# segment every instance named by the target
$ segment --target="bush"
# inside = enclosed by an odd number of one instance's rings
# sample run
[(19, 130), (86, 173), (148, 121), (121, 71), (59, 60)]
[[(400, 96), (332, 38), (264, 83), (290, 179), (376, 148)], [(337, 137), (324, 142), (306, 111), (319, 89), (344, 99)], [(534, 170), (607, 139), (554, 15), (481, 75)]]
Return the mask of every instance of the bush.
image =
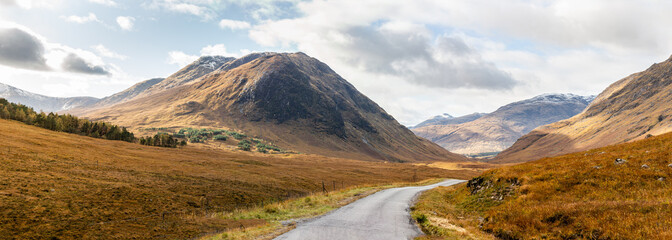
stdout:
[(244, 151), (249, 151), (251, 150), (251, 146), (249, 141), (245, 140), (243, 140), (238, 143), (238, 148)]
[[(245, 138), (246, 137), (247, 137), (246, 135), (241, 133), (235, 132), (229, 132), (228, 134), (234, 138), (238, 140), (241, 140)], [(248, 143), (249, 145), (249, 142)]]
[(221, 134), (219, 135), (215, 135), (213, 138), (214, 140), (225, 141), (227, 140), (227, 137), (225, 135), (221, 135)]
[[(276, 152), (283, 152), (283, 150), (271, 144), (256, 143), (258, 144), (256, 146), (258, 150), (262, 148), (264, 153), (266, 153), (269, 151), (267, 150), (272, 150)], [(263, 152), (262, 151), (258, 151), (261, 152)]]

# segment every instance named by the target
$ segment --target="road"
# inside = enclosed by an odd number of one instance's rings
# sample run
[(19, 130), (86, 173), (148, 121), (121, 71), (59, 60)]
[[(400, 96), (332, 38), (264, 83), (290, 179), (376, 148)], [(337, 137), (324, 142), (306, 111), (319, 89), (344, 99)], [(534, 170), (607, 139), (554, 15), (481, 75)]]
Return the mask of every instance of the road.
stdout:
[(440, 183), (424, 186), (395, 188), (383, 190), (333, 211), (325, 215), (306, 222), (301, 223), (294, 229), (274, 239), (279, 240), (332, 240), (345, 239), (349, 240), (366, 239), (379, 239), (383, 240), (404, 239), (412, 239), (422, 233), (411, 219), (409, 209), (414, 198), (421, 192), (440, 186), (448, 186), (464, 182), (463, 180), (447, 180)]

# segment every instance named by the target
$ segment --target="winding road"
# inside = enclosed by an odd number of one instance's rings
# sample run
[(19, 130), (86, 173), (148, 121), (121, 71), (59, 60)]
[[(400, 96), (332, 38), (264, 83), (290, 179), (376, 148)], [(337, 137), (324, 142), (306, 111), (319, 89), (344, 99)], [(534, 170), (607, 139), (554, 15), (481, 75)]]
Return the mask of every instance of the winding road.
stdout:
[(323, 216), (301, 223), (294, 229), (274, 239), (277, 240), (332, 240), (345, 239), (349, 240), (366, 239), (379, 239), (383, 240), (404, 239), (412, 239), (422, 234), (418, 228), (411, 219), (409, 209), (414, 198), (421, 192), (440, 186), (448, 186), (464, 182), (464, 180), (447, 180), (439, 183), (425, 186), (395, 188), (383, 190), (333, 211)]

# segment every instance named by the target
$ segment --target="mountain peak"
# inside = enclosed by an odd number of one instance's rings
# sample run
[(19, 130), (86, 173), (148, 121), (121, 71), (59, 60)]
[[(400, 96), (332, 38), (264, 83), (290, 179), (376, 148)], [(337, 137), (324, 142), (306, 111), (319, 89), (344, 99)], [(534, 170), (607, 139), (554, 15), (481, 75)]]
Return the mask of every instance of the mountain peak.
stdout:
[(236, 58), (222, 56), (218, 56), (214, 55), (216, 56), (202, 56), (192, 63), (189, 65), (193, 65), (201, 67), (208, 68), (212, 70), (214, 70), (218, 68), (225, 63), (233, 60)]
[[(461, 156), (453, 154), (435, 144), (416, 136), (325, 64), (303, 53), (280, 53), (265, 52), (249, 54), (236, 59), (220, 58), (222, 64), (215, 70), (198, 67), (196, 63), (186, 67), (153, 87), (156, 91), (126, 102), (88, 112), (85, 116), (95, 119), (105, 119), (116, 124), (134, 127), (141, 126), (164, 127), (189, 126), (198, 127), (217, 127), (241, 130), (249, 135), (271, 140), (280, 146), (304, 152), (333, 156), (394, 161), (439, 160), (464, 160)], [(212, 59), (202, 59), (206, 64)]]

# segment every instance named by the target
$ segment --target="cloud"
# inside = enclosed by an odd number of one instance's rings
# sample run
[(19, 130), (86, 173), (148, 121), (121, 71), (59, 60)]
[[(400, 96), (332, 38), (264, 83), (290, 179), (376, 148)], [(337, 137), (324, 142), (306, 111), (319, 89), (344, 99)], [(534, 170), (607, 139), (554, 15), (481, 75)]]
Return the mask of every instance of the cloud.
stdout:
[(229, 29), (234, 30), (247, 29), (251, 27), (250, 23), (244, 21), (240, 21), (227, 19), (221, 19), (219, 23), (219, 27), (223, 29)]
[(9, 6), (11, 6), (16, 4), (14, 0), (0, 0), (0, 5)]
[(213, 19), (216, 15), (217, 6), (219, 1), (209, 0), (152, 0), (152, 2), (147, 4), (142, 4), (151, 9), (161, 9), (174, 12), (193, 15), (201, 18), (205, 20), (209, 20)]
[[(200, 51), (200, 56), (216, 56), (239, 57), (253, 52), (246, 49), (241, 49), (239, 53), (232, 53), (228, 52), (224, 44), (216, 44), (214, 45), (210, 45), (203, 47)], [(170, 51), (168, 55), (167, 63), (177, 65), (181, 67), (189, 64), (193, 62), (199, 58), (199, 55), (192, 55), (185, 53), (181, 51)]]
[(19, 68), (44, 71), (49, 70), (44, 56), (45, 50), (43, 43), (39, 39), (25, 31), (17, 28), (10, 28), (6, 29), (0, 29), (0, 64)]
[(392, 21), (375, 18), (368, 19), (371, 22), (335, 23), (328, 18), (316, 20), (308, 12), (306, 17), (296, 19), (268, 22), (250, 30), (250, 37), (258, 43), (269, 46), (296, 44), (298, 49), (327, 62), (350, 66), (359, 70), (389, 76), (400, 76), (410, 83), (436, 88), (454, 89), (459, 88), (474, 88), (500, 90), (513, 88), (517, 84), (510, 74), (500, 69), (494, 63), (484, 60), (478, 51), (470, 47), (459, 36), (434, 36), (425, 25), (401, 20)]
[(87, 0), (90, 2), (104, 5), (109, 6), (117, 6), (117, 3), (113, 0)]
[(86, 16), (78, 16), (74, 15), (68, 16), (61, 16), (61, 18), (65, 20), (65, 21), (78, 23), (81, 24), (89, 22), (100, 22), (100, 21), (95, 14), (91, 13), (90, 13)]
[(201, 56), (237, 56), (237, 55), (227, 52), (226, 48), (224, 44), (217, 44), (215, 45), (209, 45), (201, 49), (200, 54), (201, 52)]
[(61, 66), (63, 70), (72, 72), (88, 74), (97, 75), (111, 75), (111, 73), (102, 66), (92, 65), (94, 64), (89, 63), (79, 56), (71, 52), (63, 61)]
[(116, 19), (117, 24), (119, 25), (121, 29), (128, 31), (132, 30), (134, 25), (135, 18), (134, 17), (126, 16), (118, 16)]
[(167, 61), (170, 64), (175, 64), (181, 67), (181, 66), (185, 66), (189, 64), (198, 59), (199, 56), (191, 55), (189, 55), (183, 52), (179, 51), (172, 51), (167, 54), (169, 55)]
[(40, 8), (53, 8), (61, 5), (61, 0), (0, 0), (0, 6), (4, 5), (7, 6), (18, 6), (25, 9)]
[(301, 0), (152, 0), (151, 2), (143, 3), (143, 6), (150, 9), (157, 9), (184, 14), (192, 15), (200, 18), (205, 21), (209, 21), (214, 19), (219, 15), (218, 13), (227, 8), (236, 7), (241, 9), (241, 13), (251, 17), (256, 20), (261, 21), (268, 19), (274, 19), (283, 17), (292, 16), (295, 12), (295, 4)]
[(68, 72), (72, 72), (103, 75), (111, 75), (110, 68), (116, 72), (120, 72), (116, 67), (104, 67), (105, 65), (99, 57), (91, 52), (66, 46), (56, 43), (51, 43), (47, 41), (40, 35), (23, 26), (9, 22), (0, 22), (0, 65), (4, 65), (11, 69), (15, 70), (22, 69), (34, 71), (49, 72), (48, 74), (55, 74)]
[(101, 44), (97, 45), (91, 47), (102, 56), (110, 58), (113, 58), (123, 60), (127, 59), (127, 56), (116, 53), (110, 50), (103, 45)]

